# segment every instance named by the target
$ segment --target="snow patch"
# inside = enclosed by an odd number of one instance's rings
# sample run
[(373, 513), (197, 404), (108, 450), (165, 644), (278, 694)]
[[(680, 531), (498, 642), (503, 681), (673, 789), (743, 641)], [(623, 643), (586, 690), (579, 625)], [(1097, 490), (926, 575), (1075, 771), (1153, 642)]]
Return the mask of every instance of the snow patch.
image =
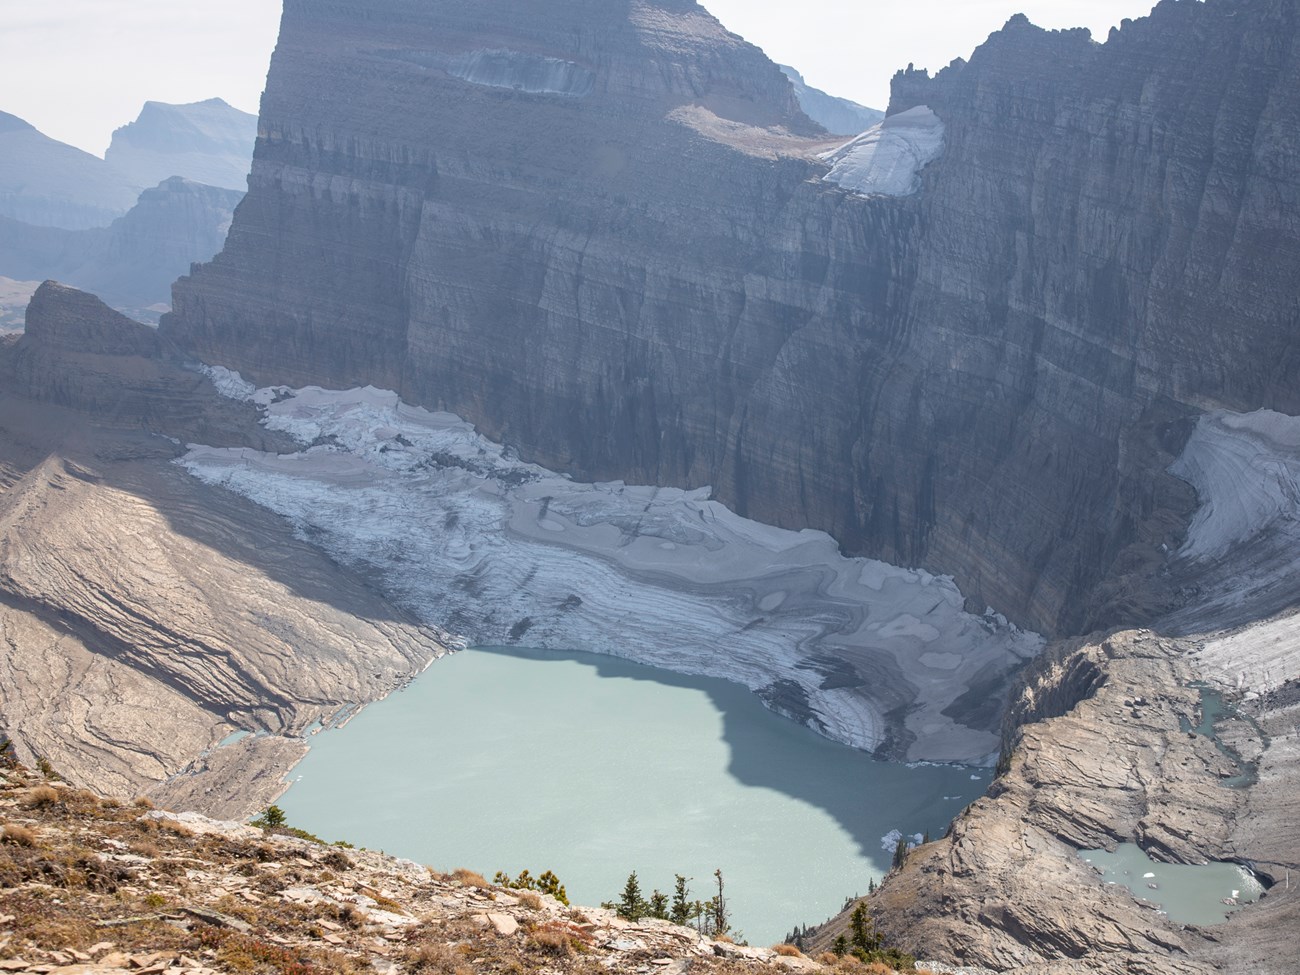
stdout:
[(198, 367), (199, 371), (209, 378), (221, 396), (238, 401), (245, 402), (252, 401), (256, 392), (256, 387), (251, 383), (243, 379), (240, 374), (225, 367), (217, 366), (210, 366), (205, 364)]
[(887, 118), (839, 148), (820, 156), (831, 164), (831, 169), (823, 178), (861, 195), (905, 196), (920, 190), (922, 169), (942, 154), (944, 126), (936, 114), (926, 106), (918, 106)]

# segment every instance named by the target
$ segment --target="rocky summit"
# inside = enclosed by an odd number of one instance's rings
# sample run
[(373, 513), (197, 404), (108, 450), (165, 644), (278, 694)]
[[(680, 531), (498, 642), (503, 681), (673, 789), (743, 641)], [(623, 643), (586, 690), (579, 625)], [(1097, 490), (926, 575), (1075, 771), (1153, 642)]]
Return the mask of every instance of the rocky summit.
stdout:
[(218, 97), (199, 102), (179, 105), (147, 101), (136, 120), (115, 130), (104, 160), (143, 186), (152, 186), (176, 176), (211, 186), (243, 192), (257, 130), (257, 118), (234, 108)]

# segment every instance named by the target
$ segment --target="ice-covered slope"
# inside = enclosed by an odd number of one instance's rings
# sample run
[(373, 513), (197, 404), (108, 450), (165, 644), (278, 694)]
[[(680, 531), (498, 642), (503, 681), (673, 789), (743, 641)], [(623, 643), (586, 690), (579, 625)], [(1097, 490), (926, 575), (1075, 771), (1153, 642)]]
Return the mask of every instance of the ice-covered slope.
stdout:
[(929, 107), (918, 106), (886, 118), (843, 146), (822, 156), (833, 167), (823, 178), (861, 195), (907, 196), (920, 189), (920, 171), (942, 153), (944, 125)]
[(143, 185), (96, 156), (48, 137), (20, 118), (0, 111), (0, 215), (42, 226), (81, 229), (106, 225), (132, 207)]
[(172, 176), (180, 176), (213, 186), (244, 191), (257, 133), (257, 117), (232, 107), (219, 97), (200, 102), (178, 105), (152, 101), (146, 102), (136, 120), (116, 130), (105, 156), (107, 161), (142, 186), (152, 186)]
[[(183, 460), (189, 471), (208, 482), (223, 485), (283, 515), (343, 563), (373, 568), (387, 591), (425, 618), (480, 643), (512, 643), (613, 653), (682, 672), (723, 676), (745, 684), (775, 708), (837, 739), (898, 758), (984, 762), (997, 750), (996, 707), (987, 707), (987, 688), (1005, 686), (1007, 673), (1038, 651), (1042, 641), (994, 616), (971, 616), (951, 579), (843, 556), (824, 532), (781, 530), (741, 518), (700, 491), (577, 482), (519, 461), (457, 417), (406, 406), (394, 394), (370, 388), (341, 392), (280, 388), (258, 391), (269, 425), (314, 446), (291, 456), (195, 446)], [(252, 395), (252, 389), (221, 369), (213, 374), (237, 395)]]
[[(1188, 575), (1196, 593), (1189, 606), (1169, 618), (1180, 631), (1193, 632), (1247, 624), (1293, 608), (1300, 595), (1300, 418), (1265, 409), (1246, 414), (1218, 411), (1202, 417), (1171, 472), (1193, 484), (1200, 504), (1174, 569)], [(1227, 668), (1247, 669), (1250, 654), (1244, 655), (1233, 665), (1230, 654), (1220, 662)]]

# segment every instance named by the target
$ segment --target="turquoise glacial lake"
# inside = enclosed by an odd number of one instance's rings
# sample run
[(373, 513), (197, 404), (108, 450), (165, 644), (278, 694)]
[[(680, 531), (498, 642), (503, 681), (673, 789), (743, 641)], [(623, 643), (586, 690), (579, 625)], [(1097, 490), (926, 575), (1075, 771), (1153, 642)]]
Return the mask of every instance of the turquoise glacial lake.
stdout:
[(670, 894), (677, 872), (691, 878), (692, 896), (708, 899), (714, 869), (722, 869), (735, 926), (753, 944), (777, 943), (793, 926), (821, 922), (888, 869), (890, 854), (881, 843), (890, 832), (942, 834), (951, 818), (988, 787), (988, 770), (881, 763), (772, 713), (743, 686), (717, 679), (688, 677), (597, 654), (489, 648), (461, 652), (437, 661), (409, 687), (362, 711), (346, 727), (318, 733), (280, 803), (293, 826), (447, 870), (464, 866), (484, 873), (555, 870), (575, 904), (614, 900), (634, 869), (647, 898), (654, 888)]
[(1215, 862), (1199, 865), (1171, 864), (1152, 860), (1135, 843), (1120, 844), (1115, 851), (1083, 850), (1079, 855), (1099, 872), (1106, 882), (1125, 886), (1137, 897), (1155, 904), (1173, 921), (1186, 924), (1209, 925), (1223, 922), (1231, 912), (1258, 899), (1263, 888), (1253, 874), (1235, 863)]

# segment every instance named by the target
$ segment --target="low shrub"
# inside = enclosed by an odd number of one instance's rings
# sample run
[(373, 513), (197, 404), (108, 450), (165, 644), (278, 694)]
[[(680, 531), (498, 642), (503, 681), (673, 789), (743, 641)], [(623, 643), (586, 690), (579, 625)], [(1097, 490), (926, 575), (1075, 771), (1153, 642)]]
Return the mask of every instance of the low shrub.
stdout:
[(573, 936), (566, 926), (552, 922), (535, 929), (529, 933), (527, 940), (528, 944), (544, 953), (560, 957), (567, 957), (573, 953)]
[(470, 886), (482, 889), (489, 889), (491, 886), (484, 877), (480, 873), (464, 868), (458, 868), (452, 871), (451, 878), (455, 881), (460, 883), (466, 886)]
[(28, 828), (14, 824), (6, 824), (0, 830), (0, 842), (26, 847), (35, 847), (37, 842), (36, 834)]
[(463, 955), (455, 949), (443, 943), (426, 941), (413, 946), (402, 955), (406, 970), (415, 973), (436, 973), (436, 975), (471, 975), (473, 969), (468, 966)]
[(52, 787), (44, 785), (35, 787), (28, 792), (25, 803), (28, 808), (43, 810), (51, 809), (60, 802), (60, 792)]
[(352, 869), (354, 865), (351, 859), (340, 849), (331, 849), (321, 858), (320, 863), (326, 867), (335, 870), (344, 871)]

